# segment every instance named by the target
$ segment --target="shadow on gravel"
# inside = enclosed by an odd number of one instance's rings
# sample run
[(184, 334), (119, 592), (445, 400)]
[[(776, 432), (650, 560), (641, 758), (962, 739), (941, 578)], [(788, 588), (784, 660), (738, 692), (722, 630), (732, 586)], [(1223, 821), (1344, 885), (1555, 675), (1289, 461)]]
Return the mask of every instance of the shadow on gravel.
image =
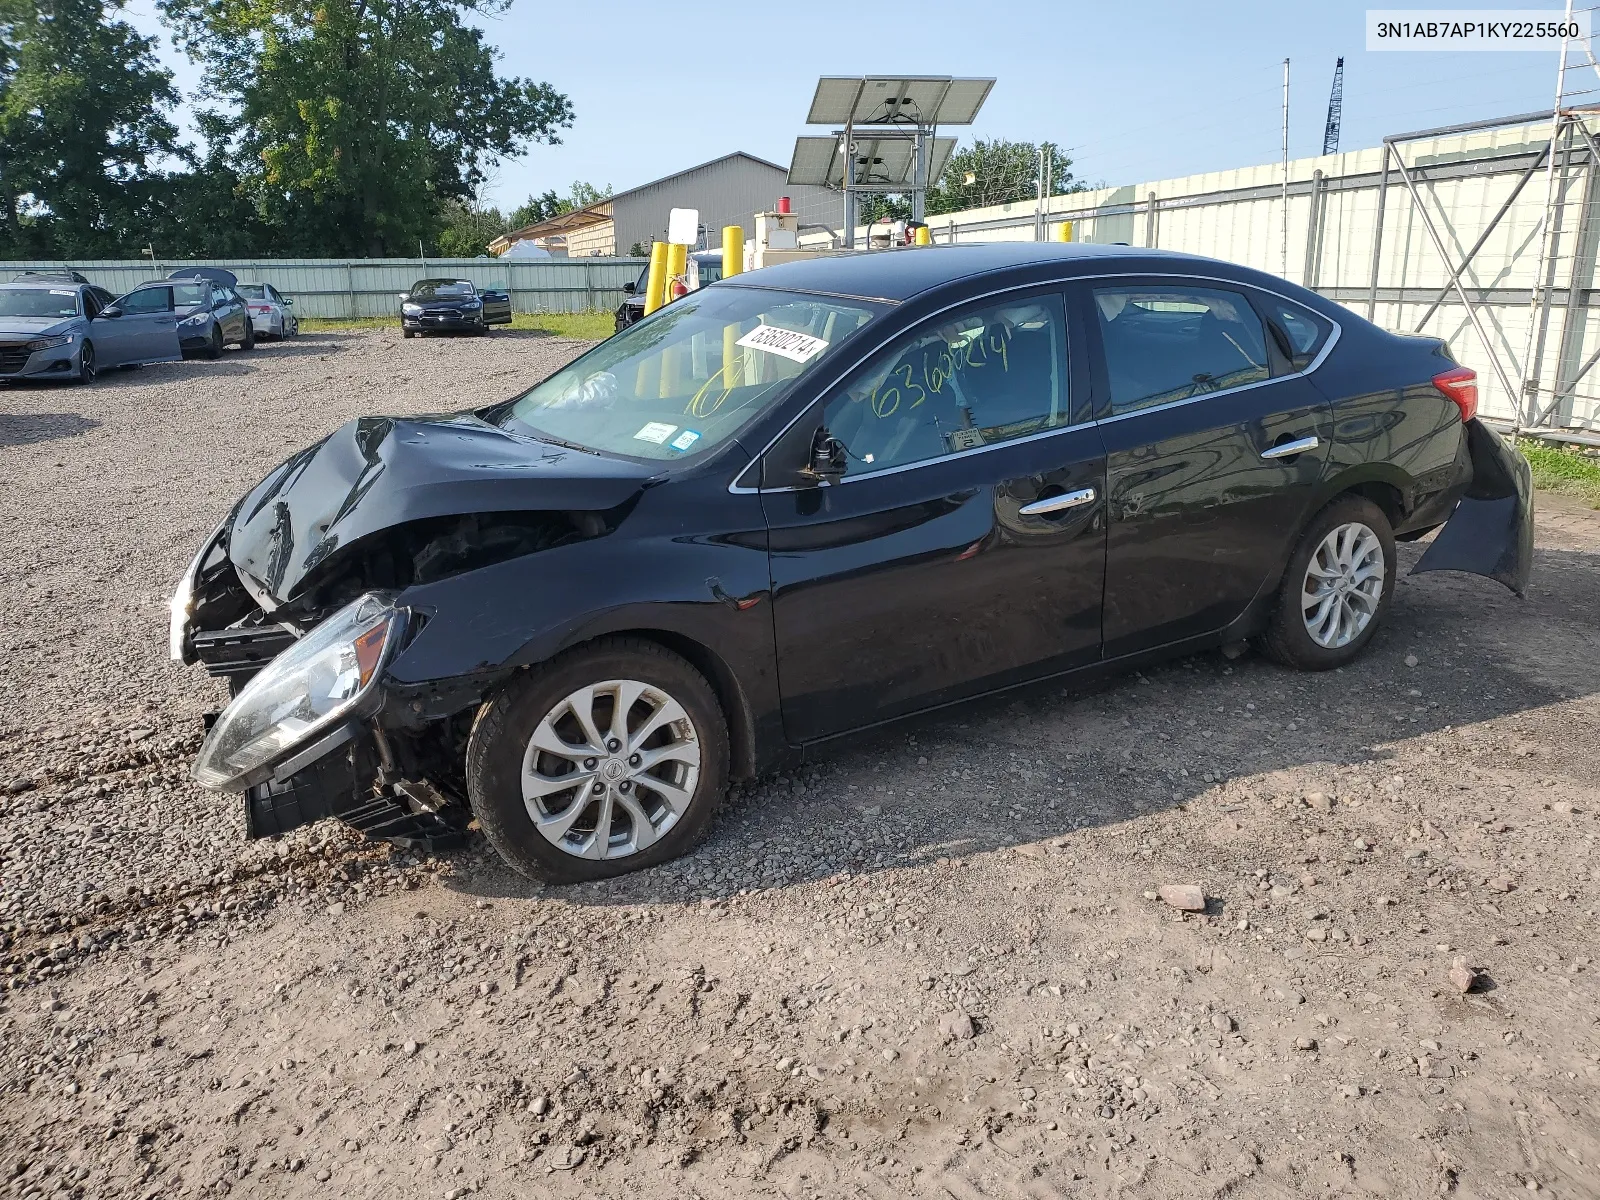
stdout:
[[(1347, 669), (1319, 674), (1288, 671), (1252, 654), (1231, 663), (1218, 653), (1181, 659), (1088, 686), (1041, 684), (902, 723), (813, 751), (805, 765), (749, 784), (731, 796), (705, 842), (689, 855), (648, 871), (594, 884), (542, 889), (494, 861), (460, 871), (446, 886), (470, 896), (512, 898), (550, 894), (585, 904), (714, 903), (746, 890), (768, 890), (845, 873), (859, 876), (1064, 837), (1090, 826), (1112, 825), (1197, 799), (1222, 779), (1247, 779), (1283, 769), (1341, 767), (1370, 760), (1404, 770), (1409, 738), (1522, 713), (1595, 691), (1600, 680), (1600, 554), (1539, 550), (1529, 599), (1519, 600), (1485, 579), (1441, 573), (1406, 578), (1422, 547), (1404, 546), (1394, 609), (1368, 653)], [(1565, 769), (1594, 773), (1581, 746)]]
[(98, 420), (73, 413), (52, 413), (10, 414), (0, 413), (0, 446), (26, 445), (78, 436), (101, 425)]

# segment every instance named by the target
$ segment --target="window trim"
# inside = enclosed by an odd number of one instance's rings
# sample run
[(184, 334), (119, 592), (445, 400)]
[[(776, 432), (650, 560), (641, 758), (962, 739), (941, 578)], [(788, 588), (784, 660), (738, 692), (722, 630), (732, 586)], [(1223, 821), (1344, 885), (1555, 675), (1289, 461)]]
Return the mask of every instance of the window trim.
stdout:
[[(867, 350), (822, 388), (816, 398), (799, 411), (735, 476), (726, 489), (731, 494), (778, 494), (820, 487), (839, 486), (1028, 442), (1173, 408), (1307, 376), (1319, 369), (1340, 339), (1343, 325), (1333, 318), (1324, 316), (1333, 328), (1317, 356), (1304, 369), (1123, 414), (1098, 418), (1041, 432), (1028, 437), (973, 448), (944, 456), (833, 482), (822, 480), (812, 484), (767, 488), (744, 485), (740, 481), (753, 473), (758, 478), (766, 455), (840, 383), (899, 334), (889, 335)], [(1072, 286), (1098, 280), (1153, 278), (1204, 282), (1271, 295), (1298, 305), (1300, 301), (1267, 287), (1206, 274), (1125, 271), (1073, 276), (1052, 282), (1017, 285), (965, 297), (923, 316), (923, 322), (976, 301), (1009, 294), (1056, 288), (1067, 298), (1069, 374), (1071, 361), (1071, 292)]]

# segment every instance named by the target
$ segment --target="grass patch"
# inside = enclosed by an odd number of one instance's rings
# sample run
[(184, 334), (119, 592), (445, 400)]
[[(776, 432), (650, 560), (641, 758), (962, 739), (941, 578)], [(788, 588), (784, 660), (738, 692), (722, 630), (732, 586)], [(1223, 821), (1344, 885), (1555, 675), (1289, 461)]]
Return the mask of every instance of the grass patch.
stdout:
[(1534, 488), (1578, 498), (1600, 509), (1600, 460), (1568, 447), (1523, 438), (1517, 446), (1531, 465)]
[[(537, 331), (560, 337), (584, 340), (600, 340), (614, 333), (614, 314), (610, 311), (586, 311), (572, 313), (514, 314), (510, 329)], [(336, 332), (399, 327), (399, 316), (388, 317), (338, 318), (300, 318), (301, 332)]]

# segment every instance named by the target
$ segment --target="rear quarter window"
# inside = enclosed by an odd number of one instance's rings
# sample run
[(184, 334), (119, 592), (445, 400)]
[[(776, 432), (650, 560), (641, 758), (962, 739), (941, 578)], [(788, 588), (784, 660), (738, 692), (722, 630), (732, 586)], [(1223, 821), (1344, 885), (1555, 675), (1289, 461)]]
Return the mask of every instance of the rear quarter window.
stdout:
[(1266, 312), (1269, 325), (1285, 356), (1296, 371), (1308, 368), (1327, 343), (1333, 328), (1332, 322), (1302, 306), (1275, 296), (1264, 296), (1260, 301)]

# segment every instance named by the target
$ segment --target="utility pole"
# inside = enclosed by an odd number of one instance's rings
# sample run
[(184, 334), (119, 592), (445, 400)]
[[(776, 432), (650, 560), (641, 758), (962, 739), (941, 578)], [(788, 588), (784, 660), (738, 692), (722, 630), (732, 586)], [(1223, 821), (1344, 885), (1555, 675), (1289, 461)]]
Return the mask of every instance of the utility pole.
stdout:
[(1288, 230), (1289, 212), (1289, 111), (1290, 59), (1286, 57), (1283, 61), (1282, 110), (1282, 148), (1283, 170), (1281, 197), (1282, 203), (1281, 257), (1280, 276), (1287, 278), (1289, 234)]

